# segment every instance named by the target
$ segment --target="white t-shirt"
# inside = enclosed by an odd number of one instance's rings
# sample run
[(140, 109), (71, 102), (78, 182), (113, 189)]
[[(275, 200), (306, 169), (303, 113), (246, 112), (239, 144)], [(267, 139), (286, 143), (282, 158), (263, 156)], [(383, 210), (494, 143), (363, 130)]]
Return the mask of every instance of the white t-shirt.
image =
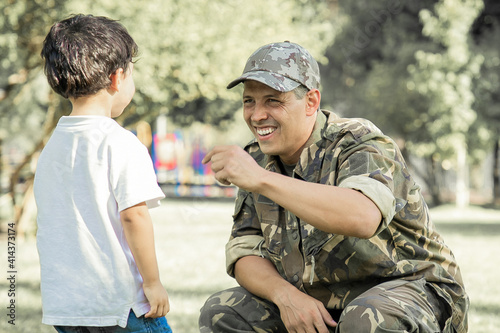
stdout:
[(110, 118), (99, 116), (68, 116), (60, 119), (54, 132), (40, 156), (36, 171), (34, 188), (38, 211), (37, 247), (40, 256), (43, 317), (42, 322), (49, 325), (92, 326), (126, 326), (130, 308), (138, 317), (149, 311), (149, 305), (142, 289), (142, 280), (125, 237), (118, 212), (145, 201), (149, 208), (158, 206), (164, 195), (158, 185), (150, 157), (146, 148), (133, 133), (126, 130)]

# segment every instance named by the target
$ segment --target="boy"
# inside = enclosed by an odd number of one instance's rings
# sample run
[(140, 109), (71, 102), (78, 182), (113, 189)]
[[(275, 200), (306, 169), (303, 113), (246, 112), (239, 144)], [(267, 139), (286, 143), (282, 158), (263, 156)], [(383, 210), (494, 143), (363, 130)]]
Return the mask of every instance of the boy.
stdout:
[(135, 92), (132, 58), (137, 55), (137, 46), (125, 28), (118, 22), (107, 18), (88, 15), (76, 15), (53, 25), (45, 40), (41, 54), (45, 62), (45, 73), (53, 90), (72, 102), (72, 113), (60, 119), (54, 132), (40, 156), (35, 177), (35, 196), (38, 208), (37, 225), (37, 244), (41, 266), (41, 285), (43, 308), (43, 324), (54, 325), (58, 332), (172, 332), (164, 316), (169, 310), (168, 296), (160, 281), (154, 244), (153, 228), (148, 209), (159, 205), (164, 195), (157, 183), (151, 160), (146, 149), (133, 134), (119, 126), (112, 118), (118, 117), (130, 102)]

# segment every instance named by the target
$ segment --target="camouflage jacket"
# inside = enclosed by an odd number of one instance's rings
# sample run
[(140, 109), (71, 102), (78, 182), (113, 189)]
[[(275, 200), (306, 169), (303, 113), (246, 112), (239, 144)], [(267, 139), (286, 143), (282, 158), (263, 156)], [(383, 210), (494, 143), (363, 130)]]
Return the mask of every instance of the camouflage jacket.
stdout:
[[(430, 218), (428, 208), (422, 197), (420, 188), (413, 179), (396, 144), (371, 123), (363, 119), (343, 119), (328, 111), (319, 111), (310, 146), (304, 149), (294, 170), (293, 177), (305, 181), (355, 189), (370, 198), (380, 209), (383, 219), (375, 235), (368, 240), (327, 233), (315, 228), (262, 195), (239, 190), (235, 205), (234, 222), (230, 239), (226, 246), (226, 261), (228, 274), (234, 276), (234, 264), (239, 258), (249, 255), (257, 255), (269, 259), (275, 266), (282, 277), (304, 292), (323, 302), (327, 308), (343, 309), (353, 299), (368, 289), (382, 282), (395, 279), (415, 280), (423, 278), (450, 307), (453, 325), (458, 331), (462, 331), (469, 303), (455, 258), (436, 230)], [(279, 158), (263, 154), (254, 140), (245, 148), (262, 167), (270, 171), (281, 172)]]

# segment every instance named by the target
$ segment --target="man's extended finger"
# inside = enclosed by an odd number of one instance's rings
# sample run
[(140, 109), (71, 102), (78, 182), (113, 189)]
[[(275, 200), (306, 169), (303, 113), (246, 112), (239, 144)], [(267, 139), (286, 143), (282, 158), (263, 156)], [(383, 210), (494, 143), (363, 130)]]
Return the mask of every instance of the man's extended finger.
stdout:
[(206, 155), (205, 156), (202, 160), (202, 164), (207, 164), (211, 159), (214, 154), (214, 150), (212, 150)]

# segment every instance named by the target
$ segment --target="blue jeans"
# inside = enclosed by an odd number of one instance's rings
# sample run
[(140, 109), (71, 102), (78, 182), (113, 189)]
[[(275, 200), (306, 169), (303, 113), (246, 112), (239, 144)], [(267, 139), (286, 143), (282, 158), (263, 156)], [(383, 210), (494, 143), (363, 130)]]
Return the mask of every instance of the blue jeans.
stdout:
[(71, 326), (54, 326), (58, 333), (173, 333), (165, 317), (155, 318), (146, 318), (143, 316), (137, 318), (131, 309), (128, 320), (126, 328), (123, 328), (118, 326), (102, 327)]

